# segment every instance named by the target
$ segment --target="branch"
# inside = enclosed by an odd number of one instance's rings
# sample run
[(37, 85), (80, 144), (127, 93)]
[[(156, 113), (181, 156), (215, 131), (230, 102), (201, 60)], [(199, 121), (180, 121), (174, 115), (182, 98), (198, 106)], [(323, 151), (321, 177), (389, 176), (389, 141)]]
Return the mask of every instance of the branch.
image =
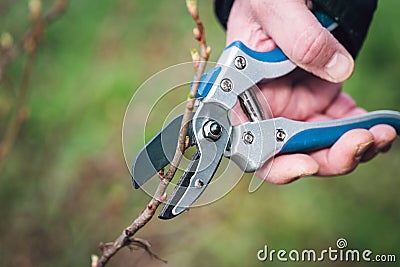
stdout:
[(13, 46), (9, 47), (5, 49), (4, 53), (1, 54), (0, 61), (0, 81), (3, 79), (4, 73), (7, 67), (19, 54), (25, 50), (29, 53), (34, 51), (37, 45), (41, 41), (42, 34), (47, 26), (62, 15), (66, 9), (69, 0), (55, 0), (54, 4), (50, 9), (47, 14), (42, 17), (40, 16), (41, 8), (41, 1), (34, 0), (30, 2), (30, 13), (32, 21), (33, 22), (30, 29), (25, 33), (19, 42)]
[[(102, 253), (101, 257), (92, 256), (92, 266), (96, 266), (98, 267), (105, 266), (110, 259), (122, 248), (131, 245), (132, 237), (145, 225), (152, 219), (158, 207), (167, 198), (165, 191), (176, 172), (183, 155), (183, 153), (187, 147), (187, 134), (188, 126), (194, 106), (195, 98), (199, 84), (194, 82), (187, 99), (184, 115), (182, 120), (181, 129), (175, 154), (173, 159), (167, 172), (161, 171), (159, 174), (160, 178), (160, 182), (152, 199), (141, 213), (132, 223), (132, 224), (125, 228), (121, 235), (112, 243), (106, 246), (100, 246)], [(186, 0), (187, 9), (193, 18), (197, 26), (193, 31), (195, 39), (197, 40), (200, 48), (200, 56), (196, 51), (192, 52), (192, 57), (195, 69), (194, 81), (199, 81), (205, 69), (207, 61), (212, 50), (207, 46), (203, 24), (199, 16), (196, 1), (192, 0)], [(150, 252), (147, 248), (146, 252)], [(155, 256), (152, 252), (151, 255)]]
[(6, 128), (6, 131), (0, 143), (0, 165), (8, 154), (13, 145), (22, 125), (26, 118), (26, 108), (25, 106), (29, 90), (29, 85), (33, 67), (33, 59), (38, 46), (39, 45), (46, 27), (60, 16), (65, 10), (69, 0), (56, 0), (48, 13), (42, 16), (41, 13), (41, 0), (31, 0), (29, 3), (29, 11), (32, 23), (31, 22), (31, 27), (16, 45), (12, 46), (12, 37), (8, 34), (4, 35), (8, 40), (2, 43), (0, 58), (0, 82), (1, 82), (6, 69), (9, 65), (20, 53), (25, 52), (27, 57), (24, 63), (23, 72), (18, 90), (15, 111)]

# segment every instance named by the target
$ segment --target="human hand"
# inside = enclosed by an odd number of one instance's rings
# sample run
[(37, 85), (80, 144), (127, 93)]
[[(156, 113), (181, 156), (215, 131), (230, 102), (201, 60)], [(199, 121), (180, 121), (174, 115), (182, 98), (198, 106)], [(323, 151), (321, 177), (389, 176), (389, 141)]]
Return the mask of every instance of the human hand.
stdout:
[(300, 67), (317, 76), (332, 82), (342, 82), (348, 78), (353, 71), (354, 66), (354, 62), (351, 56), (341, 44), (336, 40), (332, 34), (319, 23), (306, 4), (306, 0), (292, 0), (288, 1), (276, 0), (235, 0), (229, 16), (227, 28), (227, 45), (235, 40), (241, 40), (244, 44), (257, 51), (269, 51), (273, 49), (278, 45), (288, 57)]
[[(286, 184), (301, 177), (314, 175), (325, 176), (332, 176), (345, 174), (351, 172), (359, 163), (372, 159), (378, 152), (386, 152), (396, 137), (396, 131), (389, 125), (377, 125), (369, 130), (361, 129), (351, 130), (345, 134), (330, 148), (307, 153), (290, 154), (278, 156), (270, 163), (265, 165), (257, 171), (256, 175), (270, 182), (277, 184)], [(281, 117), (301, 121), (317, 121), (338, 119), (362, 114), (366, 112), (357, 106), (350, 96), (341, 92), (341, 85), (328, 82), (302, 70), (298, 69), (286, 76), (272, 81), (262, 82), (258, 85), (260, 89), (256, 93), (259, 100), (265, 99), (275, 117)], [(231, 114), (232, 125), (239, 124), (248, 120), (238, 104)], [(265, 115), (270, 113), (267, 108), (263, 106)]]
[[(341, 82), (347, 79), (352, 73), (354, 64), (352, 58), (342, 45), (325, 29), (321, 25), (309, 10), (304, 0), (283, 1), (279, 0), (236, 0), (231, 10), (227, 30), (227, 44), (235, 40), (240, 40), (255, 51), (269, 51), (279, 46), (288, 57), (299, 66), (311, 73), (305, 72), (299, 69), (284, 77), (268, 82), (260, 82), (259, 87), (258, 98), (265, 97), (275, 118), (279, 116), (301, 121), (312, 121), (336, 119), (358, 115), (365, 113), (349, 96), (341, 92)], [(396, 137), (395, 129), (387, 125), (377, 125), (369, 130), (357, 129), (347, 132), (330, 148), (304, 154), (294, 154), (278, 156), (274, 159), (273, 164), (266, 165), (256, 172), (256, 175), (276, 184), (285, 184), (304, 176), (316, 175), (329, 176), (345, 174), (353, 170), (360, 162), (370, 160), (379, 152), (386, 152)], [(231, 119), (233, 124), (243, 122), (246, 118), (239, 106), (235, 106)]]

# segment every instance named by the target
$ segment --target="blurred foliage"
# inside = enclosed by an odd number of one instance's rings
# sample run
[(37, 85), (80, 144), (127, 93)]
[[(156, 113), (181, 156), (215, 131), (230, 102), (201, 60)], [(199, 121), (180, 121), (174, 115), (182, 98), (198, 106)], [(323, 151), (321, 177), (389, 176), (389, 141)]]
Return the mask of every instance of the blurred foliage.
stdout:
[[(129, 173), (125, 165), (121, 147), (121, 128), (125, 109), (136, 88), (152, 74), (170, 65), (190, 60), (190, 49), (197, 45), (192, 36), (193, 24), (183, 2), (106, 0), (102, 1), (71, 1), (66, 14), (48, 28), (35, 59), (35, 65), (28, 104), (29, 118), (24, 124), (12, 151), (0, 171), (0, 266), (89, 266), (90, 254), (96, 253), (99, 241), (111, 241), (141, 211), (148, 199), (144, 192), (132, 190)], [(209, 206), (193, 210), (171, 221), (154, 220), (137, 235), (148, 239), (161, 257), (169, 260), (169, 266), (264, 266), (271, 263), (260, 263), (255, 254), (266, 244), (273, 249), (323, 249), (334, 245), (339, 237), (347, 238), (350, 248), (369, 249), (377, 253), (394, 253), (400, 261), (399, 247), (400, 203), (398, 199), (400, 146), (397, 142), (391, 152), (363, 165), (351, 174), (341, 178), (303, 179), (287, 186), (264, 185), (255, 193), (247, 194), (248, 179), (243, 179), (235, 189), (222, 199)], [(365, 45), (357, 61), (355, 75), (345, 84), (345, 88), (365, 109), (400, 109), (400, 33), (395, 19), (400, 8), (399, 0), (381, 1)], [(0, 32), (9, 32), (17, 41), (29, 25), (27, 1), (0, 0)], [(0, 84), (0, 125), (2, 132), (13, 104), (24, 58), (20, 56), (8, 69), (4, 82)], [(208, 42), (213, 48), (212, 60), (216, 60), (224, 45), (224, 32), (213, 16), (211, 1), (200, 1), (200, 10), (205, 23)], [(124, 250), (112, 260), (110, 266), (165, 266), (160, 262), (151, 260), (144, 252)], [(342, 266), (345, 264), (324, 262), (325, 266)], [(45, 10), (53, 1), (46, 0), (43, 5)], [(298, 263), (297, 266), (309, 266), (311, 263)], [(362, 262), (351, 266), (364, 266)]]

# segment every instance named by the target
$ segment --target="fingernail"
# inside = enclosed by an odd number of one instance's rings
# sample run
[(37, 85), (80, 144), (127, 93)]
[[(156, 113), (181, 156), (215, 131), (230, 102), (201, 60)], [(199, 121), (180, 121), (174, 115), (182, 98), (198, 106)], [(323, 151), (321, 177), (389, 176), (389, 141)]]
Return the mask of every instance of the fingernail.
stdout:
[(374, 142), (373, 139), (372, 141), (362, 144), (360, 144), (357, 148), (355, 155), (355, 157), (354, 157), (356, 161), (362, 160), (361, 159), (361, 158), (367, 150)]
[(390, 144), (386, 146), (385, 146), (382, 148), (381, 148), (379, 152), (385, 153), (389, 151), (391, 148), (391, 144)]
[(300, 174), (296, 179), (296, 180), (300, 178), (312, 177), (314, 175), (318, 172), (319, 168), (320, 167), (316, 165), (316, 168), (311, 170), (308, 170)]
[(302, 173), (304, 174), (300, 174), (300, 175), (295, 177), (290, 180), (290, 184), (291, 183), (299, 179), (303, 178), (307, 178), (311, 177), (316, 173), (310, 173), (312, 174), (308, 173)]
[(331, 77), (334, 82), (341, 82), (345, 80), (351, 75), (353, 68), (353, 60), (347, 56), (339, 52), (336, 52), (325, 67), (327, 74)]

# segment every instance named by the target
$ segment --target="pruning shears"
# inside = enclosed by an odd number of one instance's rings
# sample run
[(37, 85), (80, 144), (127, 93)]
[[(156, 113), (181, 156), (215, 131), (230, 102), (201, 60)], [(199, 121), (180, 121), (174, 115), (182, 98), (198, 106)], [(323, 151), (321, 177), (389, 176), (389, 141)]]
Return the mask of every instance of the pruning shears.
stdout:
[[(175, 217), (187, 209), (197, 200), (207, 187), (214, 175), (223, 156), (233, 161), (245, 172), (254, 172), (275, 156), (287, 153), (306, 152), (332, 146), (346, 131), (358, 128), (368, 129), (378, 124), (387, 124), (393, 126), (400, 134), (400, 112), (394, 111), (375, 111), (359, 116), (342, 119), (318, 122), (303, 122), (280, 118), (265, 119), (252, 87), (263, 79), (273, 79), (286, 75), (296, 68), (295, 64), (289, 60), (278, 47), (269, 52), (257, 52), (252, 50), (239, 41), (235, 41), (225, 48), (218, 61), (216, 66), (202, 76), (196, 97), (198, 102), (197, 110), (192, 114), (192, 119), (188, 128), (187, 139), (189, 146), (197, 146), (197, 151), (193, 156), (186, 170), (180, 179), (160, 214), (158, 218), (167, 219)], [(132, 178), (135, 188), (139, 188), (162, 169), (171, 162), (175, 152), (182, 119), (182, 115), (175, 118), (148, 142), (137, 155), (132, 164)], [(251, 121), (232, 127), (229, 117), (229, 111), (237, 104), (238, 98)], [(324, 27), (331, 31), (338, 26), (332, 19), (320, 12), (314, 12), (315, 16)]]

